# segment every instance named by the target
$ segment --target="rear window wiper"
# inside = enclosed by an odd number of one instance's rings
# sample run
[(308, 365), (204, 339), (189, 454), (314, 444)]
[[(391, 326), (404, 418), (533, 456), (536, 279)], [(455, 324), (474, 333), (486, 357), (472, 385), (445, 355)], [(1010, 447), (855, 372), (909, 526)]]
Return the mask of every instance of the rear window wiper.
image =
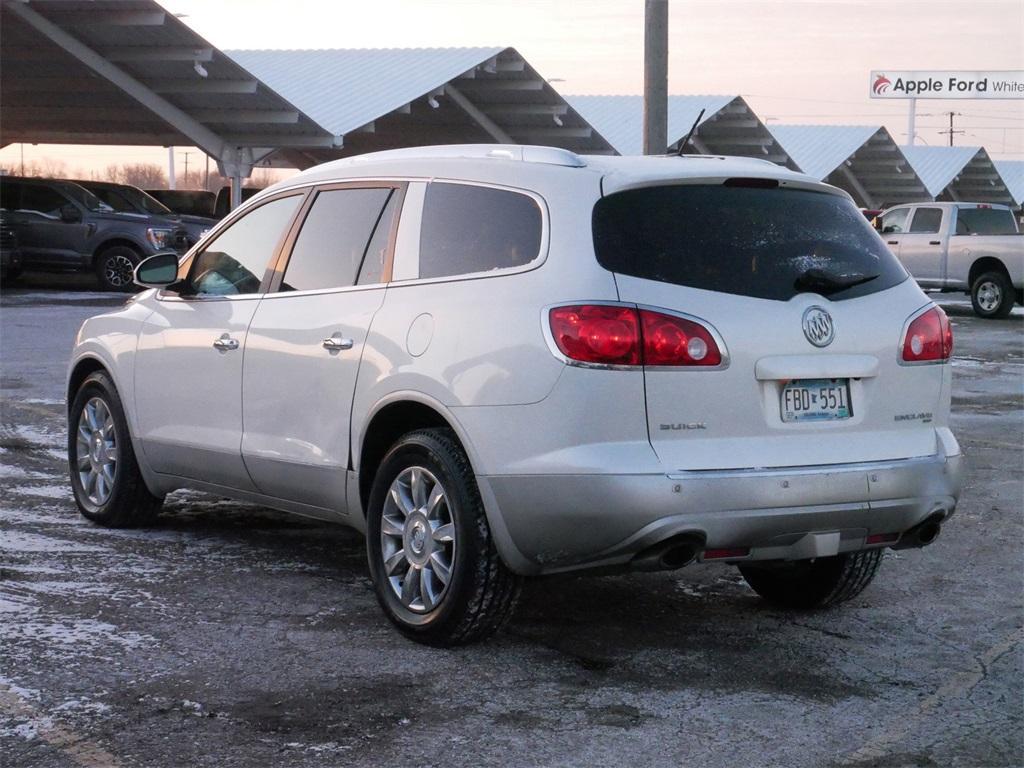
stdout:
[(817, 268), (809, 268), (798, 276), (794, 283), (794, 288), (799, 292), (811, 290), (826, 295), (837, 292), (866, 283), (877, 278), (879, 274), (865, 275), (840, 275)]

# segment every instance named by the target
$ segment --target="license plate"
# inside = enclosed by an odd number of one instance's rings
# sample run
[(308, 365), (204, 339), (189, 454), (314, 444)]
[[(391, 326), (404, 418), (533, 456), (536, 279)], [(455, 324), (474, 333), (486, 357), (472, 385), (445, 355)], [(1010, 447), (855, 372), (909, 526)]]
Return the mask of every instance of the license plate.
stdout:
[(781, 414), (783, 422), (839, 420), (852, 417), (848, 378), (840, 379), (813, 379), (793, 380), (784, 385), (781, 394)]

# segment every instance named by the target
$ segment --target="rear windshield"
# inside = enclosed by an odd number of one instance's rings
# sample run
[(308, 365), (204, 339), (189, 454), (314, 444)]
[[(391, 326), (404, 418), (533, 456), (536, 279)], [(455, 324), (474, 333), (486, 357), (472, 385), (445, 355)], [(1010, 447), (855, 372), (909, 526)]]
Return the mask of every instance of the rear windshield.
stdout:
[(1012, 211), (1005, 209), (957, 207), (956, 235), (1007, 235), (1018, 234)]
[(617, 193), (598, 201), (593, 212), (593, 232), (597, 259), (602, 266), (614, 272), (679, 285), (746, 296), (786, 301), (801, 292), (815, 292), (836, 300), (854, 298), (890, 288), (906, 279), (907, 274), (851, 200), (831, 194), (791, 189), (712, 185), (681, 185), (644, 188)]

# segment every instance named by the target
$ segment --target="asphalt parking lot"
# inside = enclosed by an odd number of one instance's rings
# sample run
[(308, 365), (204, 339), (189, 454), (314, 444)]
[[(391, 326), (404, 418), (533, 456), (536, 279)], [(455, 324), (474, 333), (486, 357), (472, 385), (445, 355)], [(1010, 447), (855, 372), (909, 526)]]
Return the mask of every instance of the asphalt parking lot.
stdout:
[(1024, 316), (1018, 308), (1007, 321), (979, 321), (963, 298), (940, 298), (955, 324), (954, 429), (968, 457), (968, 476), (958, 513), (935, 546), (888, 554), (877, 580), (863, 595), (835, 611), (789, 614), (767, 608), (728, 566), (702, 566), (671, 573), (554, 578), (530, 582), (511, 624), (488, 644), (451, 651), (427, 649), (404, 640), (386, 622), (373, 596), (358, 534), (195, 493), (172, 494), (157, 525), (145, 530), (105, 531), (77, 516), (65, 477), (63, 371), (78, 323), (124, 299), (91, 292), (82, 281), (32, 281), (0, 294), (0, 750), (4, 766), (384, 766), (647, 766), (1019, 766), (1024, 763), (1024, 509)]

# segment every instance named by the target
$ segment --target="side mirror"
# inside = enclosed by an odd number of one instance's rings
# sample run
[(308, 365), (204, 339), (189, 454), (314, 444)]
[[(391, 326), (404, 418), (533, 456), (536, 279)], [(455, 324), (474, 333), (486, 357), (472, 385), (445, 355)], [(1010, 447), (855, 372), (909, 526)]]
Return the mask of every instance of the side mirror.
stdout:
[(64, 222), (69, 223), (74, 223), (82, 221), (82, 215), (79, 209), (73, 204), (68, 203), (61, 206), (59, 210), (60, 219)]
[(153, 255), (143, 260), (134, 268), (134, 282), (140, 286), (152, 288), (163, 288), (177, 282), (178, 262), (178, 254), (171, 252), (161, 252)]

